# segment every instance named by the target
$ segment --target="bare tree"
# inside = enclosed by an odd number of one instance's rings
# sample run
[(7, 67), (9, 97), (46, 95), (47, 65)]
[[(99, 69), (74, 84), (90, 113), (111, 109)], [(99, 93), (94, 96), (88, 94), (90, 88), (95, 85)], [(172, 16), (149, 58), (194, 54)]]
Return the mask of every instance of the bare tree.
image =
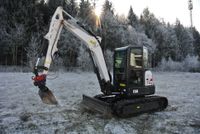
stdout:
[(34, 65), (38, 55), (39, 49), (42, 47), (39, 47), (39, 41), (40, 43), (39, 38), (37, 35), (32, 35), (32, 36), (27, 48), (25, 49), (27, 53), (27, 55), (28, 63), (27, 63), (30, 68), (31, 66), (31, 69)]

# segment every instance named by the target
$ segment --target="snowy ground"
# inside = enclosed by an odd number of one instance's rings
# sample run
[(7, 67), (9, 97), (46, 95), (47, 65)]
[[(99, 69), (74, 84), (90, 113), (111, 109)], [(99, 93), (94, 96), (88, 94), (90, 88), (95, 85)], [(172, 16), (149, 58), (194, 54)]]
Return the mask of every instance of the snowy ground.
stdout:
[(48, 85), (52, 90), (59, 101), (59, 106), (51, 106), (43, 104), (37, 94), (37, 88), (32, 85), (31, 79), (32, 73), (0, 73), (0, 134), (9, 133), (25, 133), (23, 134), (32, 133), (64, 133), (75, 134), (79, 133), (94, 134), (98, 133), (115, 134), (125, 134), (129, 133), (146, 134), (174, 133), (189, 134), (196, 133), (194, 134), (200, 133), (200, 74), (196, 73), (172, 73), (156, 72), (154, 75), (156, 83), (156, 94), (166, 96), (169, 101), (169, 105), (165, 111), (148, 114), (139, 115), (139, 116), (126, 119), (110, 118), (112, 119), (104, 119), (101, 115), (93, 113), (89, 113), (80, 108), (80, 103), (82, 98), (82, 94), (93, 95), (100, 93), (98, 83), (96, 77), (93, 73), (60, 73), (58, 78), (52, 81), (48, 80)]

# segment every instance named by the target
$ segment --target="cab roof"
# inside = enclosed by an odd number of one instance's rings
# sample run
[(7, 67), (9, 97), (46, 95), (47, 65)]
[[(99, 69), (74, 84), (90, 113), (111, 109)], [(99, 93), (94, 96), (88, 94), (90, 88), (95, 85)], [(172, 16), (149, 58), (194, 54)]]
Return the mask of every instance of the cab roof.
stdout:
[(114, 51), (122, 51), (126, 50), (130, 48), (147, 48), (144, 46), (132, 46), (131, 45), (127, 46), (114, 49), (116, 50)]

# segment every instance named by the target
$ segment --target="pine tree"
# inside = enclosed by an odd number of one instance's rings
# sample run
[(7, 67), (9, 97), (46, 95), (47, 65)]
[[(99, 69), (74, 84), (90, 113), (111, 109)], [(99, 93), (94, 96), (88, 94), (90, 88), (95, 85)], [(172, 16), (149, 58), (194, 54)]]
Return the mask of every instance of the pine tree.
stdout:
[(193, 39), (192, 35), (188, 29), (184, 28), (184, 27), (177, 18), (176, 23), (174, 28), (177, 38), (177, 42), (178, 40), (177, 44), (180, 51), (180, 57), (178, 57), (178, 60), (181, 61), (185, 59), (187, 55), (191, 54), (192, 55), (194, 51), (193, 44), (192, 46)]
[(117, 37), (117, 33), (120, 33), (118, 32), (119, 30), (119, 25), (115, 16), (114, 15), (113, 6), (112, 8), (112, 3), (110, 1), (106, 0), (103, 6), (101, 18), (102, 34), (102, 39), (101, 46), (104, 52), (106, 49), (107, 48), (113, 49), (117, 46), (119, 46), (118, 44), (120, 43), (119, 39), (121, 38)]
[(87, 25), (89, 29), (92, 29), (90, 30), (94, 31), (96, 23), (96, 16), (93, 10), (93, 8), (89, 0), (81, 0), (80, 4), (79, 7), (80, 5), (79, 12), (79, 18), (81, 18), (81, 22), (85, 25)]
[(128, 24), (136, 28), (138, 24), (138, 19), (134, 12), (133, 13), (132, 5), (129, 10), (128, 17)]
[(141, 14), (140, 23), (143, 25), (145, 33), (149, 38), (153, 38), (153, 33), (155, 29), (156, 26), (159, 25), (160, 22), (158, 20), (154, 15), (154, 14), (150, 12), (148, 8), (145, 8), (142, 15)]
[(114, 14), (114, 10), (113, 7), (112, 2), (108, 1), (110, 0), (105, 0), (105, 3), (103, 5), (103, 13), (109, 12), (113, 14)]
[(195, 55), (198, 55), (200, 61), (200, 33), (194, 28), (192, 28), (193, 40), (194, 38), (193, 43)]
[(58, 6), (63, 6), (65, 1), (63, 0), (48, 0), (48, 3), (47, 3), (49, 10), (49, 15), (53, 15), (53, 14)]
[(65, 11), (67, 11), (71, 16), (76, 17), (78, 12), (78, 8), (76, 0), (65, 0), (64, 7), (63, 7)]

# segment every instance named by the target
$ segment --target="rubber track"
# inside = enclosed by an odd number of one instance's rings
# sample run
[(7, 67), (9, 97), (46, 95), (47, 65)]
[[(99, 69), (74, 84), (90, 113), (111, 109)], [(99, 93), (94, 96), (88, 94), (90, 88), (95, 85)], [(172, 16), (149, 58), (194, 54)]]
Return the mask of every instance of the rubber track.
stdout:
[(151, 96), (128, 98), (122, 98), (110, 97), (103, 95), (96, 95), (95, 97), (91, 97), (84, 95), (83, 94), (83, 99), (82, 103), (85, 108), (94, 111), (99, 112), (104, 115), (107, 116), (113, 115), (121, 118), (125, 118), (135, 116), (139, 114), (140, 114), (148, 112), (158, 111), (162, 110), (166, 108), (168, 104), (168, 101), (166, 97), (158, 96)]
[(113, 109), (113, 114), (119, 117), (124, 118), (131, 117), (140, 114), (148, 112), (158, 111), (162, 110), (166, 108), (168, 104), (168, 102), (167, 98), (159, 96), (148, 96), (146, 97), (136, 98), (132, 99), (128, 99), (120, 100), (116, 102), (115, 103)]

